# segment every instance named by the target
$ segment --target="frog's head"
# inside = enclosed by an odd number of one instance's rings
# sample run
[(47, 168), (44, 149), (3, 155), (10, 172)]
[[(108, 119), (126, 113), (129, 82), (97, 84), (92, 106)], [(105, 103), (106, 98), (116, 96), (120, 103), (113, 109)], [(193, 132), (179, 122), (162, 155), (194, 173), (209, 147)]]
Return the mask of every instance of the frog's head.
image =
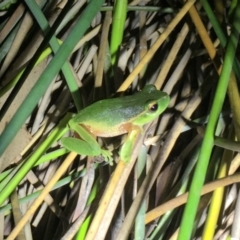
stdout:
[(167, 93), (157, 90), (155, 86), (153, 85), (148, 85), (144, 87), (144, 89), (138, 94), (141, 94), (145, 99), (144, 111), (139, 114), (137, 118), (133, 121), (133, 124), (142, 126), (147, 123), (152, 121), (160, 115), (167, 107), (169, 105), (170, 99), (169, 95)]

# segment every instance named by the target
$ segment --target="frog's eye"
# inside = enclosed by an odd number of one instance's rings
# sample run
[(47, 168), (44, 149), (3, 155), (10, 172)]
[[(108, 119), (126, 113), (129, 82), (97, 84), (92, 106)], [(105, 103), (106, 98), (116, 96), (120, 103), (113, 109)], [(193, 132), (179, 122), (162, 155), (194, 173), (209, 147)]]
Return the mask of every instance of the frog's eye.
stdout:
[(157, 102), (153, 102), (148, 105), (148, 110), (151, 112), (156, 112), (158, 109), (158, 103)]

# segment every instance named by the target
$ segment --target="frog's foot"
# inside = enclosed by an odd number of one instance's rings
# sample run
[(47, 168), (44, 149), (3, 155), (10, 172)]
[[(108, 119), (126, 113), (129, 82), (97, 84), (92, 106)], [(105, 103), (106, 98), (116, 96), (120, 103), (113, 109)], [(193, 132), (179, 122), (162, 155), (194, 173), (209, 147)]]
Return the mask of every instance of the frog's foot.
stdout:
[(113, 161), (112, 152), (108, 150), (104, 150), (102, 149), (101, 153), (103, 157), (104, 157), (106, 162), (107, 162), (112, 166), (113, 165)]

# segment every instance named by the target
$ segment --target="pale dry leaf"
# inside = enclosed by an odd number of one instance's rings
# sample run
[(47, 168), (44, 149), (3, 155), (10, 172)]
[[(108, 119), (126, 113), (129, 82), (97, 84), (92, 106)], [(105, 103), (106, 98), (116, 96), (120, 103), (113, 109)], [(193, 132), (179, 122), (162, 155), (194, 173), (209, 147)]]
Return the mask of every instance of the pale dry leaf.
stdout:
[[(11, 119), (21, 105), (23, 101), (31, 90), (34, 85), (45, 68), (47, 61), (48, 60), (44, 60), (44, 61), (34, 68), (30, 75), (28, 77), (18, 93), (15, 98), (13, 102), (5, 114), (0, 123), (0, 133), (2, 132), (6, 125)], [(14, 139), (2, 156), (1, 155), (0, 162), (0, 171), (1, 171), (11, 163), (17, 157), (18, 157), (23, 148), (28, 144), (31, 139), (31, 137), (24, 125), (19, 132), (16, 135)], [(6, 100), (8, 94), (4, 94), (6, 95), (1, 99), (0, 107), (3, 102), (4, 102), (3, 98), (5, 98)]]

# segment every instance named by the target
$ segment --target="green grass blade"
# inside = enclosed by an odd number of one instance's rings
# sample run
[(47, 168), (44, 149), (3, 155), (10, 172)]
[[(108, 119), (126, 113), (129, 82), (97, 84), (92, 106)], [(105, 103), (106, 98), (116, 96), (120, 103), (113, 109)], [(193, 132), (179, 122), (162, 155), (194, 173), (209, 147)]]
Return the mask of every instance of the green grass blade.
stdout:
[(54, 142), (63, 136), (66, 132), (68, 130), (67, 125), (68, 121), (72, 118), (72, 114), (68, 113), (61, 121), (58, 125), (45, 140), (29, 158), (26, 162), (25, 161), (19, 170), (15, 175), (14, 173), (14, 175), (9, 182), (3, 189), (0, 193), (0, 205), (7, 199), (12, 192), (22, 180), (26, 175), (28, 172), (35, 164), (38, 160), (46, 151), (52, 144)]
[(117, 59), (117, 57), (122, 40), (124, 31), (124, 26), (126, 18), (127, 12), (127, 1), (125, 0), (116, 0), (115, 3), (113, 17), (112, 31), (111, 38), (110, 49), (112, 61), (113, 66), (116, 63)]
[[(217, 19), (215, 14), (212, 9), (207, 0), (201, 0), (201, 2), (206, 13), (211, 23), (218, 38), (220, 40), (221, 46), (225, 48), (227, 43), (227, 38), (224, 33)], [(234, 71), (238, 77), (238, 80), (240, 77), (240, 66), (239, 62), (237, 58), (236, 57), (233, 66)]]
[(184, 210), (179, 233), (178, 240), (187, 240), (191, 238), (191, 233), (193, 228), (195, 216), (200, 198), (200, 192), (204, 182), (206, 173), (214, 142), (215, 128), (219, 117), (226, 93), (229, 79), (232, 69), (236, 49), (238, 42), (239, 33), (240, 25), (240, 4), (238, 4), (236, 8), (232, 30), (229, 40), (227, 45), (226, 54), (224, 58), (223, 66), (213, 103), (210, 115), (202, 145), (199, 157), (194, 174), (189, 193), (188, 201)]
[[(78, 90), (78, 85), (77, 85), (72, 71), (68, 63), (66, 62), (65, 62), (62, 67), (62, 71), (67, 83), (73, 98), (76, 107), (78, 111), (80, 111), (82, 107), (81, 100)], [(35, 1), (31, 0), (26, 0), (26, 3), (33, 14), (39, 25), (43, 31), (50, 28), (50, 27), (43, 13)], [(53, 35), (49, 42), (50, 45), (54, 53), (56, 54), (60, 46), (56, 37)], [(65, 11), (69, 11), (68, 6), (65, 6)]]

